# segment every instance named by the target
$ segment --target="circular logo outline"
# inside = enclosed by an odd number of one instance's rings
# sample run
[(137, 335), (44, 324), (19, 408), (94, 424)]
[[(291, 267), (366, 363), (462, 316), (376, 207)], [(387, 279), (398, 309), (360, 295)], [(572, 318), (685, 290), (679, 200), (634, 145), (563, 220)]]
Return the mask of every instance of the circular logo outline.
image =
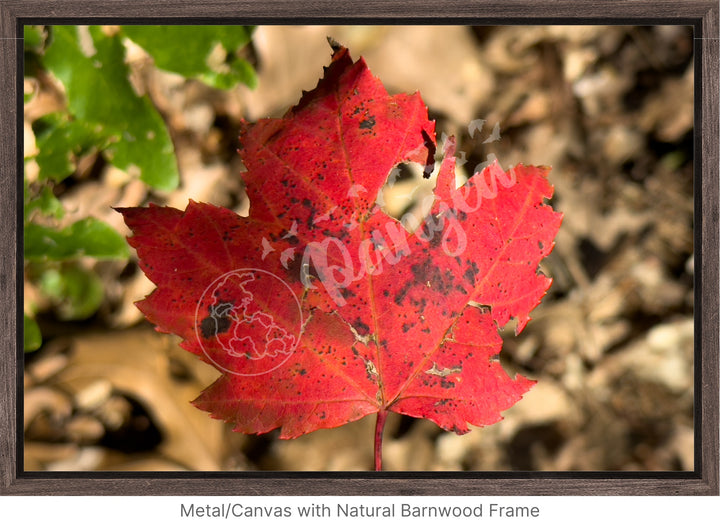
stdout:
[[(195, 336), (203, 352), (212, 363), (223, 372), (245, 377), (258, 376), (266, 374), (277, 369), (287, 362), (292, 356), (299, 345), (303, 330), (303, 314), (300, 301), (287, 283), (277, 275), (269, 271), (258, 268), (239, 268), (225, 273), (217, 277), (205, 288), (196, 305), (194, 320)], [(298, 309), (299, 317), (299, 332), (290, 353), (281, 362), (269, 369), (258, 373), (242, 373), (228, 369), (217, 362), (208, 352), (200, 336), (199, 318), (201, 306), (209, 290), (214, 287), (222, 280), (234, 274), (242, 273), (243, 272), (260, 272), (271, 276), (281, 282), (288, 290), (294, 299)]]

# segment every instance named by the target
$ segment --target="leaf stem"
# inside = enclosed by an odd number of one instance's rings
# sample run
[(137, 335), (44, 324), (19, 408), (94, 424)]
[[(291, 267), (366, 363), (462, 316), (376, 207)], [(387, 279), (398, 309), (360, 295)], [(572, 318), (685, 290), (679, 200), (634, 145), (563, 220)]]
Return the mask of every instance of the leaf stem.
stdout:
[(375, 434), (374, 447), (375, 471), (382, 471), (382, 441), (385, 422), (388, 414), (388, 410), (379, 410), (377, 414)]

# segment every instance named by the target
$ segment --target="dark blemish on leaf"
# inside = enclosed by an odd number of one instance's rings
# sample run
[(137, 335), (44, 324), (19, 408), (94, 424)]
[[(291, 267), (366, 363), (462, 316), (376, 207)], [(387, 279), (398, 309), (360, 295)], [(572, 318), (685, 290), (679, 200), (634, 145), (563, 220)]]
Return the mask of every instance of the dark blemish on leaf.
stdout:
[(359, 357), (360, 355), (357, 349), (353, 346), (351, 346), (351, 350), (355, 356), (355, 357)]
[(429, 241), (430, 246), (434, 248), (438, 247), (442, 242), (443, 238), (443, 234), (442, 231), (437, 231), (433, 233), (432, 237)]
[[(217, 305), (209, 305), (208, 310), (209, 316), (202, 320), (200, 325), (202, 336), (206, 339), (228, 331), (231, 325), (231, 321), (227, 315), (235, 305), (231, 302), (220, 301)], [(218, 295), (216, 291), (216, 297)]]
[(352, 327), (362, 336), (363, 336), (367, 335), (370, 331), (370, 327), (359, 318), (358, 318), (352, 323)]
[(207, 317), (201, 321), (201, 333), (204, 339), (208, 339), (228, 330), (231, 323), (228, 318), (219, 318)]
[(473, 269), (472, 268), (468, 268), (463, 275), (463, 276), (470, 284), (474, 285), (475, 281), (475, 273)]
[(394, 301), (397, 305), (401, 305), (408, 292), (412, 287), (412, 283), (407, 283), (399, 290), (394, 299)]
[(383, 296), (385, 297), (389, 297), (390, 295), (390, 294), (389, 290), (385, 289), (383, 291)]
[(297, 245), (300, 242), (298, 238), (295, 234), (291, 234), (289, 231), (285, 230), (283, 235), (281, 238), (287, 240), (290, 245), (293, 246)]
[(538, 241), (538, 246), (540, 250), (543, 250), (544, 249), (544, 245), (542, 241)]
[[(292, 259), (288, 264), (288, 274), (291, 279), (300, 281), (301, 282), (305, 282), (313, 278), (319, 278), (318, 272), (312, 261), (298, 260)], [(296, 257), (303, 257), (305, 247), (296, 252)]]
[(421, 329), (421, 332), (428, 334), (432, 333), (431, 332), (431, 329), (428, 327), (424, 327), (426, 328)]
[(416, 325), (413, 323), (407, 322), (402, 325), (402, 329), (404, 333), (407, 333), (410, 329), (414, 327)]
[(455, 286), (455, 289), (459, 292), (465, 295), (466, 295), (469, 293), (459, 284)]
[(432, 247), (436, 247), (440, 245), (443, 239), (443, 235), (444, 221), (439, 214), (431, 214), (425, 218), (424, 224), (422, 230), (418, 234), (418, 238), (428, 242)]
[(455, 387), (456, 383), (453, 381), (446, 379), (441, 379), (440, 382), (440, 386), (445, 389), (450, 389)]
[(425, 284), (429, 279), (431, 262), (432, 261), (428, 260), (421, 264), (414, 264), (411, 266), (411, 270), (414, 276), (415, 280), (418, 284)]
[(362, 121), (359, 125), (360, 129), (372, 129), (376, 124), (375, 117), (371, 116), (370, 117)]
[(353, 291), (346, 287), (341, 287), (339, 290), (340, 293), (345, 300), (349, 299), (355, 296), (356, 295)]
[(419, 300), (411, 299), (411, 303), (416, 307), (417, 307), (418, 313), (421, 314), (425, 311), (427, 305), (427, 301), (424, 297)]
[[(308, 228), (308, 229), (312, 229), (316, 226), (315, 225), (314, 221), (316, 217), (316, 210), (311, 203), (309, 207), (310, 211), (307, 220), (306, 224)], [(305, 204), (305, 202), (307, 200), (303, 200), (303, 206), (304, 204), (307, 208), (309, 206)]]

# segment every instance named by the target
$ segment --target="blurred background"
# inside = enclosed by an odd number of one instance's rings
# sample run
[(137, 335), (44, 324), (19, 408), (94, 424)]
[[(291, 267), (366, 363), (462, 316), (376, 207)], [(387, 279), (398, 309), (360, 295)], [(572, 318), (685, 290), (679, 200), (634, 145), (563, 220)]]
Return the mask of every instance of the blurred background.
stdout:
[[(519, 163), (552, 166), (553, 206), (565, 215), (554, 249), (542, 268), (555, 281), (525, 330), (516, 338), (508, 325), (501, 360), (507, 371), (538, 380), (538, 384), (496, 424), (459, 437), (425, 421), (390, 414), (385, 431), (384, 466), (386, 470), (692, 471), (693, 467), (693, 40), (690, 26), (415, 27), (264, 26), (251, 30), (184, 28), (195, 33), (177, 34), (129, 27), (26, 27), (25, 51), (25, 291), (24, 460), (26, 470), (76, 471), (279, 470), (371, 470), (374, 415), (333, 430), (320, 430), (292, 441), (279, 441), (277, 431), (259, 437), (237, 434), (188, 403), (220, 374), (177, 346), (179, 339), (154, 332), (133, 304), (153, 290), (123, 240), (129, 232), (111, 206), (136, 206), (153, 202), (184, 209), (189, 198), (221, 205), (247, 215), (249, 204), (239, 175), (244, 167), (236, 152), (239, 121), (281, 116), (316, 84), (331, 56), (327, 35), (348, 47), (354, 59), (362, 56), (391, 93), (420, 91), (438, 133), (457, 137), (462, 174), (494, 158), (506, 169)], [(394, 184), (397, 191), (427, 192), (409, 177)], [(138, 143), (133, 131), (140, 123), (154, 133)], [(414, 208), (412, 199), (388, 206), (398, 212)]]

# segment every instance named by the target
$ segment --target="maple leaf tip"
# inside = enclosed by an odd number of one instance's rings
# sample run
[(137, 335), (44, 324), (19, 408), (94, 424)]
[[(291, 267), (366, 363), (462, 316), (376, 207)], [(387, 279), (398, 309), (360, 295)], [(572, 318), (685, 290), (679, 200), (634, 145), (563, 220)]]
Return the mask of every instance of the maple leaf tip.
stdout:
[(337, 53), (346, 47), (343, 46), (331, 36), (327, 36), (327, 40), (332, 49), (334, 53)]

